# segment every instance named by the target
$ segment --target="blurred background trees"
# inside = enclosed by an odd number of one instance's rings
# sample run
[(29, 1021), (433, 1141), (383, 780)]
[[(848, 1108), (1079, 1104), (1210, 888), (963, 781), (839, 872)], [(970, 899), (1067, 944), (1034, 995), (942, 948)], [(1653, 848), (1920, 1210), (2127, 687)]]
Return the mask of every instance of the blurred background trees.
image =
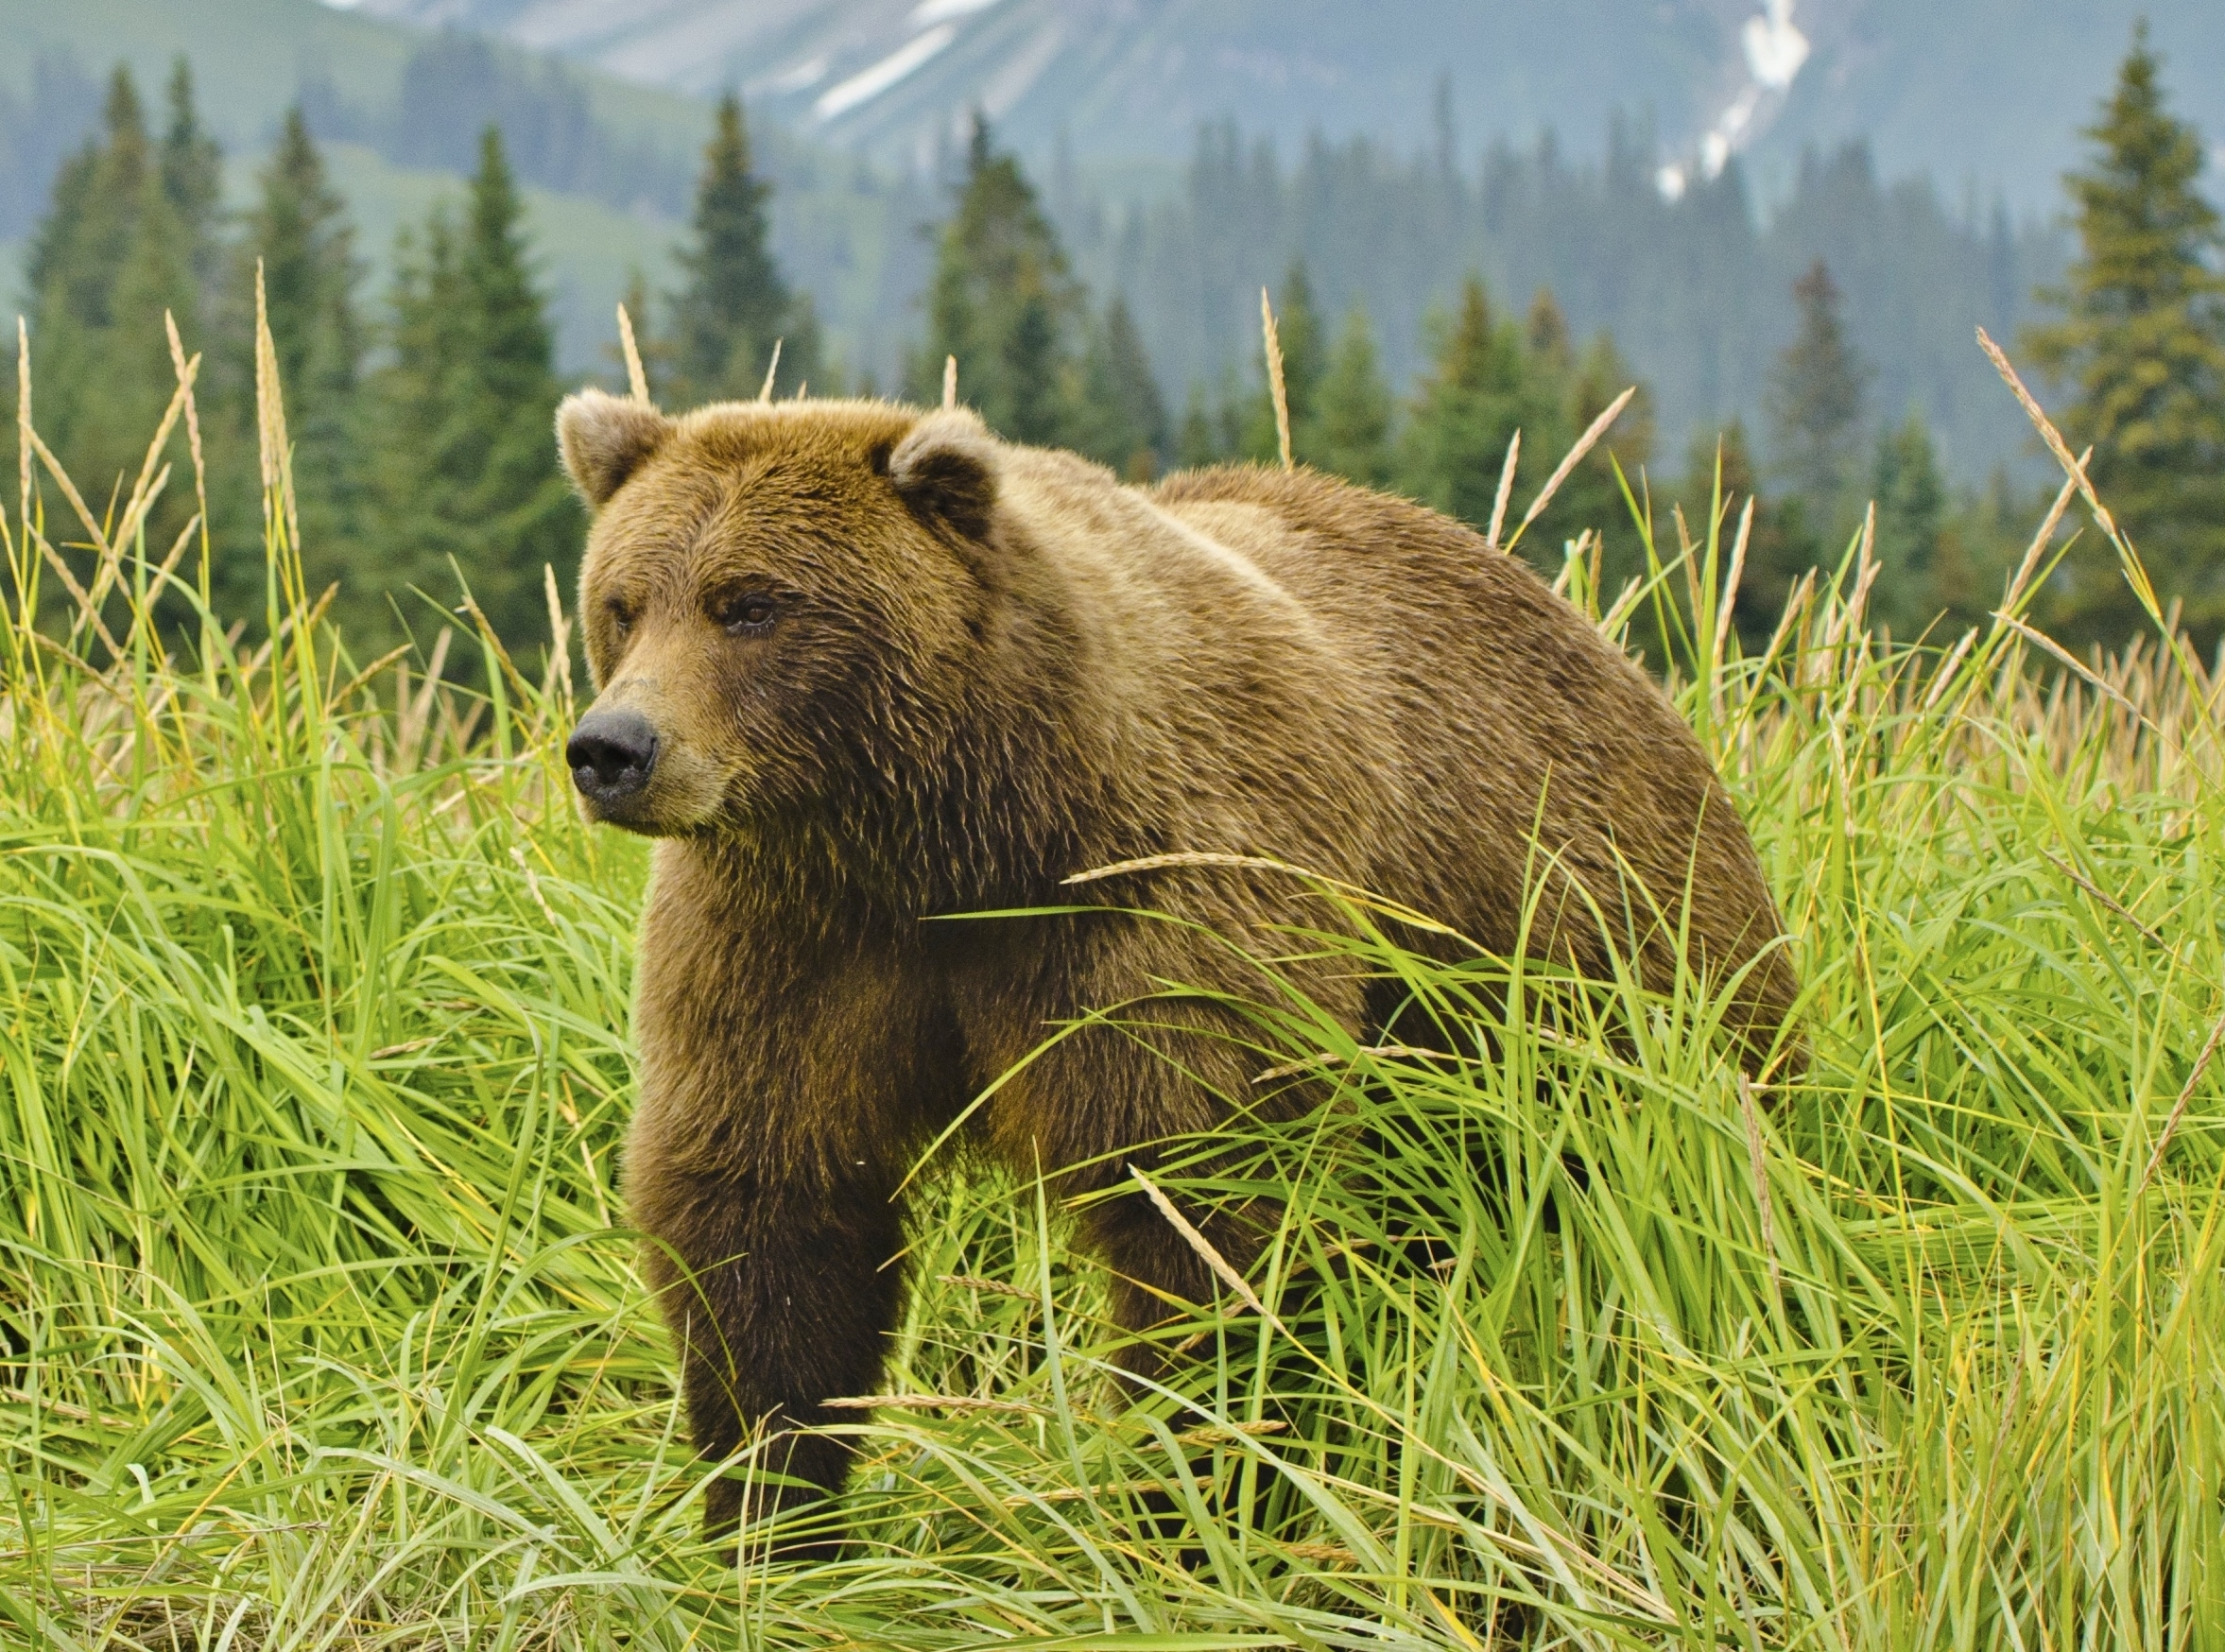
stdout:
[[(819, 369), (819, 331), (809, 297), (792, 292), (770, 252), (768, 204), (772, 188), (755, 174), (740, 99), (730, 94), (719, 101), (695, 198), (692, 242), (677, 255), (687, 282), (670, 301), (670, 384), (657, 387), (679, 404), (756, 397), (780, 351), (774, 394), (795, 394)], [(637, 327), (646, 328), (650, 318), (646, 303), (639, 308)]]
[[(2218, 213), (2196, 186), (2204, 162), (2200, 135), (2166, 110), (2156, 60), (2142, 24), (2101, 118), (2087, 133), (2096, 152), (2089, 166), (2065, 181), (2075, 206), (2079, 252), (2062, 286), (2047, 294), (2057, 318), (2026, 334), (2026, 345), (2075, 395), (2061, 423), (2073, 444), (2095, 446), (2090, 474), (2138, 545), (2158, 590), (2179, 600), (2196, 635), (2213, 645), (2225, 622), (2225, 276), (2216, 266), (2221, 246)], [(2063, 623), (2082, 639), (2113, 641), (2137, 631), (2144, 618), (2106, 540), (2092, 535), (2072, 553), (2059, 606)]]
[[(1804, 572), (1846, 558), (1875, 502), (1876, 610), (1901, 635), (1977, 623), (1994, 601), (2036, 501), (2006, 463), (1980, 484), (1950, 462), (1974, 416), (1866, 347), (1865, 306), (1901, 302), (1921, 335), (1941, 291), (1986, 290), (1987, 315), (2019, 309), (2029, 261), (2005, 221), (1952, 227), (1923, 190), (1882, 191), (1858, 147), (1810, 160), (1768, 229), (1758, 229), (1733, 167), (1666, 200), (1626, 134), (1595, 173), (1501, 148), (1465, 178), (1449, 135), (1409, 167), (1382, 153), (1317, 145), (1292, 171), (1225, 127), (1205, 128), (1182, 191), (1153, 214), (1109, 221), (1056, 179), (1049, 198), (977, 117), (932, 227), (900, 388), (931, 404), (955, 354), (961, 398), (1010, 439), (1073, 447), (1137, 482), (1179, 466), (1276, 459), (1276, 425), (1256, 330), (1258, 289), (1238, 284), (1261, 246), (1294, 247), (1271, 284), (1296, 459), (1487, 525), (1509, 442), (1522, 432), (1515, 520), (1563, 451), (1628, 387), (1639, 393), (1518, 547), (1547, 574), (1587, 530), (1611, 584), (1640, 571), (1626, 487), (1665, 554), (1707, 532), (1719, 475), (1725, 538), (1755, 500), (1737, 623), (1758, 645)], [(779, 349), (775, 394), (873, 392), (871, 370), (831, 346), (817, 302), (774, 251), (778, 190), (737, 97), (717, 103), (692, 183), (612, 141), (561, 72), (535, 77), (469, 36), (442, 35), (413, 56), (395, 129), (310, 81), (233, 208), (182, 60), (151, 118), (129, 72), (109, 78), (93, 130), (56, 157), (24, 267), (41, 432), (100, 508), (129, 482), (175, 385), (162, 314), (206, 360), (199, 389), (219, 541), (250, 544), (255, 508), (252, 281), (259, 264), (287, 403), (307, 566), (371, 644), (446, 618), (458, 569), (498, 630), (523, 644), (545, 632), (544, 567), (568, 585), (581, 529), (547, 438), (559, 375), (553, 291), (527, 236), (521, 173), (629, 198), (692, 201), (668, 293), (636, 271), (628, 301), (654, 392), (671, 406), (757, 394)], [(2062, 419), (2165, 590), (2206, 643), (2225, 621), (2225, 287), (2217, 215), (2200, 190), (2201, 137), (2169, 112), (2157, 56), (2138, 35), (2090, 139), (2092, 163), (2068, 181), (2079, 253), (2023, 341), (2066, 399)], [(377, 294), (319, 129), (470, 159), (469, 189), (405, 225)], [(2083, 542), (2044, 591), (2044, 616), (2082, 641), (2122, 640), (2142, 622), (2106, 545)], [(0, 148), (35, 157), (34, 115), (93, 95), (62, 64), (41, 63), (27, 103), (0, 96)], [(1759, 421), (1690, 422), (1692, 398), (1759, 358)], [(1643, 382), (1615, 329), (1571, 326), (1570, 294), (1583, 315), (1630, 314), (1660, 372)], [(212, 572), (233, 612), (260, 612), (260, 563)], [(173, 485), (146, 528), (159, 554), (193, 513), (189, 490)], [(497, 112), (464, 137), (457, 109)], [(1537, 258), (1470, 252), (1535, 244)]]

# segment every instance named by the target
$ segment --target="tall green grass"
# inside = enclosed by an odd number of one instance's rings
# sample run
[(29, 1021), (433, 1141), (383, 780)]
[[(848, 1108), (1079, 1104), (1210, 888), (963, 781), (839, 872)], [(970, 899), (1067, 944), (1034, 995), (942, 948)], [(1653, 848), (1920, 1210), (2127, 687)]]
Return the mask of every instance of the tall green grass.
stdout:
[(1044, 1192), (958, 1162), (927, 1168), (906, 1265), (915, 1285), (878, 1403), (858, 1406), (843, 1557), (806, 1566), (702, 1541), (672, 1362), (637, 1277), (613, 1161), (630, 1092), (625, 1030), (640, 850), (575, 820), (559, 749), (572, 714), (561, 613), (549, 669), (529, 674), (485, 635), (472, 697), (408, 661), (353, 662), (300, 585), (276, 386), (266, 382), (267, 623), (251, 642), (209, 611), (196, 577), (206, 545), (148, 546), (134, 525), (168, 475), (156, 460), (112, 511), (78, 510), (60, 472), (26, 447), (0, 714), (0, 1641), (63, 1647), (1847, 1647), (2225, 1646), (2225, 1087), (2217, 680), (2171, 643), (2095, 663), (2059, 660), (2021, 617), (2057, 543), (2052, 519), (1985, 633), (1908, 647), (1867, 628), (1868, 555), (1799, 594), (1766, 658), (1744, 659), (1728, 619), (1740, 557), (1737, 521), (1665, 522), (1648, 586), (1603, 594), (1579, 546), (1562, 588), (1611, 630), (1664, 629), (1677, 693), (1744, 806), (1795, 936), (1812, 1052), (1803, 1076), (1763, 1093), (1742, 1086), (1691, 1000), (1579, 994), (1510, 962), (1427, 963), (1371, 908), (1293, 938), (1402, 975), (1462, 1057), (1358, 1046), (1260, 976), (1260, 1068), (1327, 1082), (1327, 1107), (1200, 1148), (1196, 1193), (1275, 1199), (1281, 1226), (1262, 1266), (1179, 1332), (1195, 1363), (1140, 1404), (1110, 1381), (1102, 1282)]

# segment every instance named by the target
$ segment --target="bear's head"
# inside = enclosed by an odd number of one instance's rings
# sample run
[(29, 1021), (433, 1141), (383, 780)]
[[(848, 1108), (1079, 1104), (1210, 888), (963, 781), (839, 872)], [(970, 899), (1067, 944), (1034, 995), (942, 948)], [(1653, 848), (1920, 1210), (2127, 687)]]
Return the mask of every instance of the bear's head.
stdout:
[(823, 816), (872, 789), (898, 790), (948, 737), (949, 708), (966, 700), (969, 653), (978, 649), (992, 595), (999, 448), (976, 417), (961, 409), (924, 413), (884, 403), (722, 404), (678, 418), (590, 388), (565, 400), (556, 421), (563, 462), (595, 516), (580, 576), (579, 613), (597, 695), (566, 751), (588, 816), (651, 836), (753, 832), (784, 817)]

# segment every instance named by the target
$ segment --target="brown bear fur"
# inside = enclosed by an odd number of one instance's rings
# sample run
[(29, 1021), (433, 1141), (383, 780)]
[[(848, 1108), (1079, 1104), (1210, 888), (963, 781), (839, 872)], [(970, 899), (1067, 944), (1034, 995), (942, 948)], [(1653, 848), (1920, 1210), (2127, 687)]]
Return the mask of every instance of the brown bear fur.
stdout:
[[(1257, 990), (1214, 934), (1266, 953), (1295, 912), (1291, 879), (1228, 868), (1176, 867), (1089, 886), (1102, 916), (927, 923), (929, 916), (1074, 903), (1065, 875), (1133, 858), (1192, 851), (1270, 856), (1391, 897), (1496, 952), (1511, 949), (1542, 849), (1559, 857), (1546, 905), (1576, 883), (1611, 913), (1660, 902), (1667, 928), (1636, 939), (1649, 982), (1676, 969), (1675, 924), (1689, 887), (1689, 955), (1715, 975), (1751, 966), (1739, 999), (1757, 1048), (1782, 1026), (1795, 994), (1775, 911), (1747, 836), (1698, 743), (1655, 685), (1525, 566), (1442, 515), (1305, 471), (1220, 468), (1138, 490), (1074, 456), (1000, 443), (969, 412), (833, 402), (712, 406), (677, 420), (590, 390), (566, 402), (558, 424), (567, 465), (595, 512), (579, 603), (602, 710), (637, 714), (656, 731), (654, 771), (639, 795), (590, 813), (660, 838), (639, 957), (640, 1101), (624, 1166), (630, 1200), (677, 1344), (698, 1447), (718, 1457), (769, 1425), (787, 1473), (833, 1489), (847, 1461), (836, 1439), (782, 1431), (836, 1420), (823, 1400), (874, 1392), (899, 1299), (900, 1186), (923, 1145), (1069, 1017), (1136, 999), (1161, 981)], [(1166, 1013), (1157, 1041), (1096, 1031), (1058, 1042), (991, 1099), (979, 1139), (1023, 1174), (1078, 1166), (1066, 1191), (1104, 1191), (1164, 1137), (1211, 1127), (1250, 1086), (1257, 1057)], [(1147, 1328), (1172, 1299), (1210, 1299), (1213, 1282), (1191, 1246), (1134, 1196), (1093, 1203), (1085, 1230), (1113, 1269), (1120, 1322)], [(1303, 986), (1358, 1033), (1371, 1025), (1365, 983), (1322, 970)], [(1564, 922), (1550, 942), (1583, 965), (1604, 958), (1596, 920)], [(715, 1524), (744, 1511), (723, 1482), (709, 1509)], [(1129, 916), (1118, 908), (1174, 911), (1199, 927)]]

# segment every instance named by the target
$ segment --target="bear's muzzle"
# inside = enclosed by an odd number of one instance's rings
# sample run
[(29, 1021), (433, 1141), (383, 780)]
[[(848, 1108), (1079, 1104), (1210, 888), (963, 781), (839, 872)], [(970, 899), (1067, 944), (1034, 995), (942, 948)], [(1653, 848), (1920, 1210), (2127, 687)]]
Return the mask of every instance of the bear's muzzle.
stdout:
[(582, 718), (567, 745), (566, 755), (577, 789), (599, 814), (623, 803), (646, 789), (655, 768), (660, 742), (656, 731), (646, 716), (630, 709), (593, 709)]

